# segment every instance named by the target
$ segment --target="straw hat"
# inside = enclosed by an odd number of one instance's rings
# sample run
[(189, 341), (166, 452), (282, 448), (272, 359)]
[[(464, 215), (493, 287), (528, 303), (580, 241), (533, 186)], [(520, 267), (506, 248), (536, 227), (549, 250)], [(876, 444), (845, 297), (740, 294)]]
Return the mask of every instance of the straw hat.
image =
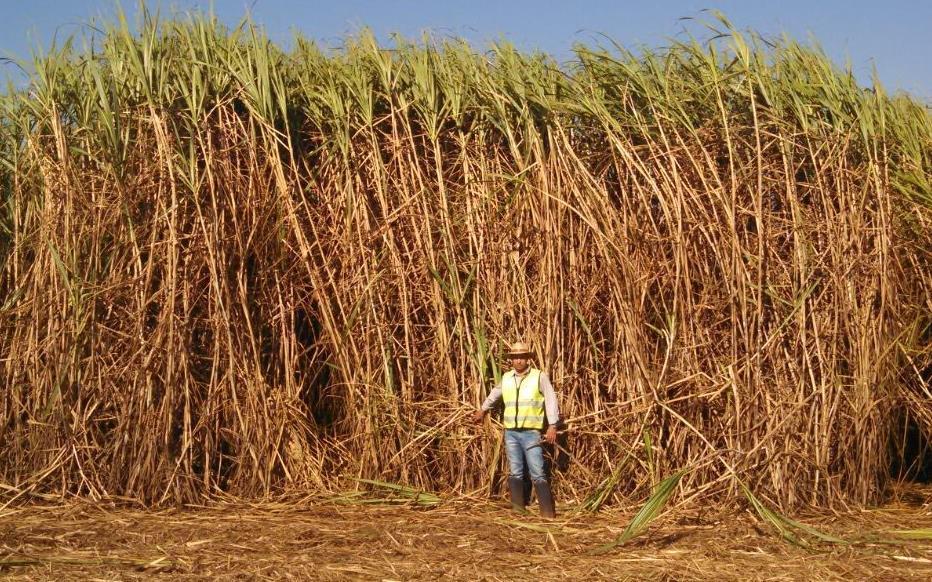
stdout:
[(533, 351), (529, 345), (523, 342), (516, 342), (511, 344), (508, 350), (505, 354), (506, 358), (528, 357), (533, 358), (535, 355)]

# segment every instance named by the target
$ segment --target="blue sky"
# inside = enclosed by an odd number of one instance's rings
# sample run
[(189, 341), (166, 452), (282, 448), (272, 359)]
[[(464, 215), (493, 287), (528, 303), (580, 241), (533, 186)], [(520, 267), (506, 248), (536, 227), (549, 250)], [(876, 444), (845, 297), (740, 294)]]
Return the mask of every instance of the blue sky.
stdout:
[[(574, 42), (604, 42), (603, 34), (628, 47), (663, 45), (666, 39), (683, 35), (684, 17), (702, 17), (703, 8), (721, 9), (739, 29), (753, 29), (770, 36), (785, 32), (802, 41), (814, 36), (837, 64), (850, 63), (857, 77), (867, 84), (874, 65), (888, 91), (905, 90), (932, 104), (932, 0), (785, 0), (781, 1), (737, 0), (578, 0), (574, 1), (476, 0), (367, 0), (304, 1), (294, 0), (222, 0), (206, 1), (176, 0), (149, 0), (149, 8), (160, 7), (162, 12), (211, 9), (224, 21), (233, 25), (248, 11), (256, 22), (264, 26), (272, 38), (286, 45), (295, 30), (326, 45), (338, 45), (343, 38), (366, 25), (384, 40), (394, 31), (408, 37), (419, 37), (423, 31), (465, 38), (479, 47), (502, 37), (525, 49), (541, 49), (561, 60), (571, 59), (570, 48)], [(28, 57), (33, 46), (48, 46), (55, 34), (60, 37), (81, 32), (82, 25), (94, 19), (112, 18), (118, 3), (114, 0), (0, 0), (0, 56)], [(136, 1), (124, 0), (122, 4), (130, 15), (135, 14)], [(4, 76), (16, 74), (8, 64)]]

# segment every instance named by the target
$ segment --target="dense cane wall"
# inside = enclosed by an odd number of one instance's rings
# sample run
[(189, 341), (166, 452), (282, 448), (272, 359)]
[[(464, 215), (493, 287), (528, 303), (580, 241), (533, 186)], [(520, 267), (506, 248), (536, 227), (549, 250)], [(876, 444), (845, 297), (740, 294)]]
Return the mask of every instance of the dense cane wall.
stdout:
[(930, 407), (930, 119), (922, 104), (861, 87), (818, 52), (787, 41), (765, 50), (757, 38), (736, 32), (712, 45), (690, 42), (643, 55), (579, 47), (575, 63), (559, 69), (548, 57), (497, 45), (487, 54), (455, 42), (405, 43), (387, 49), (365, 34), (332, 53), (303, 41), (286, 54), (249, 26), (230, 31), (201, 16), (169, 22), (144, 21), (138, 33), (114, 25), (94, 54), (61, 49), (37, 61), (29, 87), (3, 99), (0, 237), (0, 478), (11, 496), (58, 495), (135, 498), (151, 504), (195, 500), (221, 491), (251, 497), (296, 490), (322, 493), (355, 486), (354, 477), (393, 481), (447, 493), (495, 491), (503, 474), (499, 429), (471, 427), (466, 420), (494, 382), (507, 341), (529, 340), (560, 391), (570, 463), (554, 476), (559, 496), (593, 503), (643, 494), (662, 477), (685, 469), (679, 496), (726, 501), (743, 484), (783, 507), (876, 502), (904, 450), (897, 436), (907, 420), (932, 435)]

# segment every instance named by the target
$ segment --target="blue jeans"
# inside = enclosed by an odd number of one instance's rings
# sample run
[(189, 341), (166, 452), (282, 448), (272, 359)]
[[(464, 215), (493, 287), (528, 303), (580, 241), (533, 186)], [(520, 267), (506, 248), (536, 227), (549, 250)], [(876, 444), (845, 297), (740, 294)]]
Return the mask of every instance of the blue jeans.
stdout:
[(505, 429), (505, 446), (510, 468), (510, 478), (523, 478), (526, 469), (533, 482), (546, 481), (544, 465), (543, 449), (540, 445), (541, 435), (539, 430), (528, 429), (520, 430)]

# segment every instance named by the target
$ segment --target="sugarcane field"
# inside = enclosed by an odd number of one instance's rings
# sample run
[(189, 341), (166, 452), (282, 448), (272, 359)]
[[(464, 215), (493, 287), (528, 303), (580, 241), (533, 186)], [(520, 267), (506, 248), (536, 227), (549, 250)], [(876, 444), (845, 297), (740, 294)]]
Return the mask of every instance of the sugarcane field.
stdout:
[(607, 40), (575, 44), (569, 62), (501, 39), (483, 47), (447, 34), (384, 38), (363, 27), (331, 47), (299, 32), (282, 44), (248, 16), (232, 26), (210, 12), (170, 12), (140, 3), (132, 18), (121, 11), (40, 47), (20, 65), (26, 76), (0, 94), (0, 578), (12, 580), (528, 580), (930, 580), (932, 569), (932, 101), (861, 81), (815, 43), (738, 27), (719, 11), (704, 12), (688, 33), (651, 48)]

